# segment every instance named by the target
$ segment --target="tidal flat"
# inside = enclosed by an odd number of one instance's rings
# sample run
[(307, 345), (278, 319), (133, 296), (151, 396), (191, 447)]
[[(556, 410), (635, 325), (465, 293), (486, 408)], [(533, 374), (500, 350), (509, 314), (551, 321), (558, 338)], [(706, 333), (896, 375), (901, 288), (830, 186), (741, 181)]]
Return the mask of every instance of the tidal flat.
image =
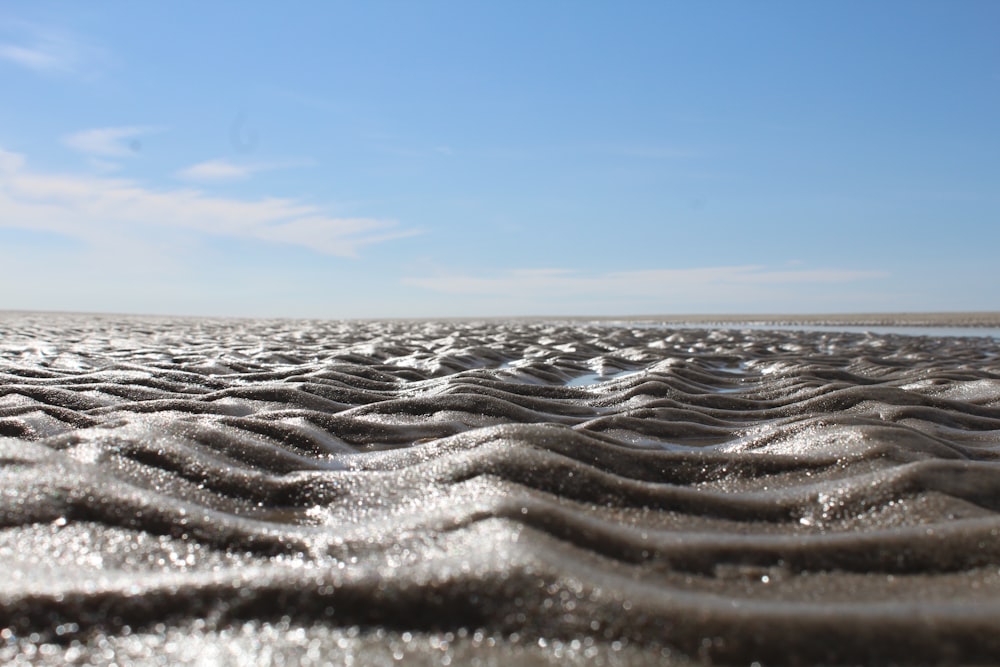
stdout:
[[(975, 327), (997, 327), (996, 316), (873, 316), (871, 321), (715, 321), (554, 319), (414, 321), (294, 321), (0, 312), (0, 618), (0, 661), (12, 664), (588, 664), (751, 664), (991, 662), (1000, 651), (1000, 341)], [(969, 335), (907, 335), (844, 328), (846, 326), (970, 326)]]

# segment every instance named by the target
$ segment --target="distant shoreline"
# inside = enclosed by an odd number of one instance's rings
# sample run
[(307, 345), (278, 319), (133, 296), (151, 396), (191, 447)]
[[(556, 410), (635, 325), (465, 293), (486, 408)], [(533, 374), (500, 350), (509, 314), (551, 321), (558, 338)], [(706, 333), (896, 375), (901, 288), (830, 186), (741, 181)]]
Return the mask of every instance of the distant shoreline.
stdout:
[(810, 326), (876, 326), (1000, 328), (1000, 311), (976, 312), (876, 313), (788, 314), (698, 314), (676, 315), (566, 316), (464, 317), (424, 318), (390, 318), (396, 321), (506, 321), (536, 322), (551, 321), (662, 323), (668, 325), (718, 325), (741, 324), (760, 326), (772, 325), (777, 326), (801, 325)]
[(866, 313), (844, 314), (739, 314), (647, 316), (614, 318), (610, 317), (590, 318), (598, 320), (646, 321), (673, 324), (744, 324), (769, 325), (864, 326), (961, 327), (1000, 327), (1000, 312), (933, 312), (929, 313)]
[(0, 309), (0, 317), (31, 315), (45, 316), (150, 318), (159, 319), (179, 318), (184, 319), (341, 321), (393, 321), (397, 322), (460, 321), (501, 321), (538, 322), (551, 321), (628, 322), (659, 323), (670, 325), (713, 325), (734, 324), (787, 326), (792, 325), (825, 326), (879, 326), (1000, 328), (1000, 311), (936, 312), (788, 314), (749, 314), (592, 315), (461, 316), (312, 318), (217, 315), (156, 314), (95, 312), (6, 310)]

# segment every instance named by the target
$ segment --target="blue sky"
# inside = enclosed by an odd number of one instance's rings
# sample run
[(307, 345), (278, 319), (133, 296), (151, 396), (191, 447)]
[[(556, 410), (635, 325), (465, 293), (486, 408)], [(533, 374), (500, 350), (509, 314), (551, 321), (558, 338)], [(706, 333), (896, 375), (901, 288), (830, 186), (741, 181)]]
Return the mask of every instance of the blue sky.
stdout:
[(1000, 2), (564, 2), (66, 3), (6, 1), (0, 16), (0, 308), (14, 309), (326, 318), (515, 315), (1000, 310)]

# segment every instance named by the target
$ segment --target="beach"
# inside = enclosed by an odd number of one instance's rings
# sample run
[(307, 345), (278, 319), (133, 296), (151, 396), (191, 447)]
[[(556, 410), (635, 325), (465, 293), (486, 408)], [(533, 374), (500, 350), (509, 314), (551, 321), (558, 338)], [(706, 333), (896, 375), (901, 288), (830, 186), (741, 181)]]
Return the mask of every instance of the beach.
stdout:
[[(0, 558), (8, 575), (0, 589), (0, 661), (12, 664), (566, 664), (760, 664), (990, 662), (1000, 655), (1000, 364), (999, 313), (707, 316), (346, 321), (266, 320), (0, 312)], [(965, 327), (966, 335), (928, 336), (845, 330), (836, 327)]]

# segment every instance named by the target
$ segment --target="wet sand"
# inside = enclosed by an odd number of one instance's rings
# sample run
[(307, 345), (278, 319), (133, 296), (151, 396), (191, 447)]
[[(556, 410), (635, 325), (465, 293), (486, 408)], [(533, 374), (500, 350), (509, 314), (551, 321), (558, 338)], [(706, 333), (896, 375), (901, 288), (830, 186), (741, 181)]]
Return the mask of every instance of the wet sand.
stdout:
[[(0, 559), (7, 573), (0, 600), (0, 661), (30, 664), (198, 664), (394, 664), (751, 664), (991, 662), (1000, 652), (1000, 342), (987, 338), (944, 338), (821, 331), (774, 331), (656, 326), (577, 320), (322, 322), (0, 313)], [(997, 314), (819, 317), (814, 323), (1000, 326)], [(724, 320), (709, 320), (793, 323), (778, 316)]]

